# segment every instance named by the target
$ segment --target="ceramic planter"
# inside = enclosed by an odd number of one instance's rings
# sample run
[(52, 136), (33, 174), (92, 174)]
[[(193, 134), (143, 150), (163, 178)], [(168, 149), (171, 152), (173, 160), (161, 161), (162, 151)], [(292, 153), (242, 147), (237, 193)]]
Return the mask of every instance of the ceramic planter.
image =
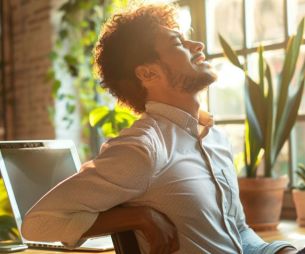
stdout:
[(300, 190), (296, 189), (294, 189), (293, 192), (293, 198), (296, 209), (297, 217), (297, 222), (299, 226), (304, 227), (305, 227), (305, 191)]
[(250, 227), (256, 231), (275, 230), (279, 222), (282, 207), (284, 191), (287, 185), (288, 181), (287, 176), (276, 178), (267, 178), (263, 177), (259, 178), (240, 178), (238, 179), (240, 191), (240, 198), (243, 205), (244, 210), (246, 217), (246, 221)]

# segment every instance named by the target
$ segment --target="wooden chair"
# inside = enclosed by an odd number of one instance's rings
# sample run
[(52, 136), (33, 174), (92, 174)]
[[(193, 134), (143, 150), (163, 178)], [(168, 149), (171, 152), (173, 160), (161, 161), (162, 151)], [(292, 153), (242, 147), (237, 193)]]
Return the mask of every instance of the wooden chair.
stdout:
[(114, 247), (116, 254), (141, 254), (135, 235), (136, 234), (132, 231), (124, 231), (126, 232), (122, 232), (116, 233), (111, 235), (114, 246)]

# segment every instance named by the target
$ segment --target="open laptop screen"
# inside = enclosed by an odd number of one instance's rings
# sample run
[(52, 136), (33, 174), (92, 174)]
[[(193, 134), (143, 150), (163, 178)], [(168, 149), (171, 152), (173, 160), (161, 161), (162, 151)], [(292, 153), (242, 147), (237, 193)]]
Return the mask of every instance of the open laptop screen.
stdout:
[[(0, 172), (3, 178), (19, 232), (21, 228), (22, 220), (25, 214), (43, 195), (60, 182), (71, 176), (79, 171), (81, 165), (79, 159), (76, 149), (72, 141), (53, 140), (51, 141), (22, 141), (0, 142)], [(112, 242), (110, 236), (100, 238), (88, 239), (80, 248), (84, 250), (90, 250), (99, 251), (113, 248)], [(23, 241), (27, 244), (31, 244), (31, 246), (39, 246), (60, 248), (64, 247), (59, 243), (45, 243), (28, 241), (22, 237)]]
[(11, 184), (22, 220), (27, 211), (31, 208), (33, 204), (37, 202), (44, 194), (58, 183), (72, 174), (77, 172), (77, 170), (69, 149), (52, 149), (43, 147), (41, 148), (5, 149), (1, 150), (7, 173), (10, 179)]
[(43, 195), (57, 184), (63, 180), (77, 172), (79, 170), (80, 164), (74, 147), (72, 142), (62, 141), (50, 141), (46, 142), (18, 143), (7, 145), (9, 143), (0, 143), (0, 168), (7, 190), (18, 227), (20, 229), (22, 220), (25, 214)]

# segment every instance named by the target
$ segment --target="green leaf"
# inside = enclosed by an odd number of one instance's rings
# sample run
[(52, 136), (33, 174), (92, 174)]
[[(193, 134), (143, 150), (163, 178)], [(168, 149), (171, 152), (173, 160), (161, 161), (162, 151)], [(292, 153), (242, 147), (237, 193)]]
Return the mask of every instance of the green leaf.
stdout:
[(302, 180), (303, 181), (305, 182), (305, 175), (303, 175), (303, 173), (299, 171), (296, 171), (296, 173)]
[(46, 81), (54, 81), (55, 79), (55, 72), (53, 68), (49, 68), (46, 75)]
[(66, 110), (68, 114), (70, 114), (74, 113), (76, 106), (75, 105), (68, 102), (66, 104)]
[(82, 20), (80, 24), (82, 28), (85, 28), (89, 27), (89, 22), (87, 20), (83, 20), (83, 22)]
[(117, 136), (118, 134), (118, 132), (114, 129), (112, 123), (110, 122), (106, 122), (108, 123), (105, 123), (102, 127), (103, 134), (105, 137), (112, 138)]
[(298, 171), (299, 169), (302, 173), (302, 175), (303, 173), (305, 177), (305, 165), (301, 163), (299, 163), (298, 166)]
[(52, 96), (55, 97), (56, 97), (61, 86), (61, 82), (59, 80), (55, 80), (52, 86)]
[(300, 75), (299, 73), (297, 80), (297, 84), (299, 85), (303, 82), (302, 81), (305, 77), (305, 58), (304, 60), (300, 71)]
[(7, 240), (9, 239), (14, 240), (18, 240), (20, 236), (19, 236), (15, 221), (13, 216), (8, 215), (1, 215), (0, 218), (0, 226), (1, 224), (0, 231), (0, 241), (3, 240)]
[(67, 38), (68, 34), (68, 33), (67, 29), (61, 29), (59, 32), (59, 38), (62, 40), (66, 38)]
[(297, 174), (301, 181), (301, 182), (298, 186), (299, 189), (305, 190), (305, 168), (304, 164), (300, 163), (299, 162), (298, 167), (296, 171), (296, 175)]
[(53, 52), (52, 50), (49, 54), (49, 58), (51, 61), (55, 61), (58, 57), (58, 56), (57, 52), (53, 50)]
[(253, 126), (253, 130), (255, 130), (255, 135), (263, 145), (264, 141), (264, 138), (266, 126), (266, 112), (264, 107), (265, 105), (265, 101), (264, 96), (258, 84), (252, 80), (249, 76), (246, 75), (246, 85), (245, 102), (247, 115), (251, 129)]
[(266, 89), (265, 88), (264, 82), (265, 76), (265, 64), (263, 56), (263, 46), (259, 46), (258, 49), (259, 61), (258, 59), (259, 75), (259, 86), (263, 94), (264, 94)]
[(79, 0), (77, 1), (78, 7), (79, 8), (84, 10), (88, 10), (92, 8), (94, 3), (94, 1), (90, 0), (92, 1), (84, 0)]
[(101, 126), (101, 120), (102, 120), (109, 114), (110, 110), (108, 107), (104, 106), (100, 107), (99, 107), (91, 111), (89, 115), (89, 122), (92, 127), (97, 127)]
[(117, 105), (114, 110), (115, 110), (116, 114), (116, 120), (120, 122), (123, 121), (127, 121), (127, 123), (131, 123), (135, 121), (137, 118), (130, 110), (124, 107), (121, 107)]
[(302, 82), (299, 84), (298, 88), (293, 94), (288, 97), (287, 105), (284, 110), (283, 115), (280, 122), (276, 132), (275, 133), (275, 145), (274, 150), (273, 161), (274, 163), (281, 149), (285, 142), (288, 138), (291, 131), (295, 123), (297, 117), (299, 106), (300, 106), (304, 88), (305, 83), (305, 79), (303, 78)]
[(305, 18), (304, 20), (304, 17), (298, 26), (297, 34), (295, 36), (291, 36), (286, 49), (286, 55), (283, 68), (280, 76), (279, 93), (279, 97), (277, 109), (276, 120), (276, 126), (280, 123), (283, 112), (286, 106), (287, 97), (288, 93), (288, 89), (292, 78), (295, 71), (295, 69), (303, 36)]
[(240, 62), (236, 54), (230, 46), (226, 41), (220, 34), (219, 36), (219, 40), (224, 51), (225, 56), (231, 61), (231, 63), (238, 67), (238, 68), (243, 69), (243, 67)]
[(69, 94), (65, 94), (65, 98), (71, 100), (75, 100), (76, 99), (75, 95)]
[(12, 213), (9, 200), (8, 198), (6, 189), (2, 178), (0, 178), (0, 215), (5, 214), (12, 214)]
[(70, 11), (71, 9), (71, 1), (70, 3), (69, 1), (65, 3), (59, 7), (58, 11), (63, 12), (65, 13)]
[(74, 65), (78, 64), (78, 60), (75, 56), (68, 54), (64, 56), (64, 59), (68, 66), (69, 65)]
[(262, 124), (259, 119), (260, 115), (260, 108), (263, 104), (262, 103), (264, 100), (261, 89), (260, 90), (259, 85), (254, 82), (250, 77), (246, 76), (245, 93), (246, 118), (245, 127), (245, 150), (246, 166), (247, 176), (254, 177), (256, 174), (257, 165), (259, 160), (259, 155), (263, 146), (264, 138), (263, 140)]
[(62, 100), (67, 96), (63, 93), (59, 94), (58, 94), (57, 98), (58, 100)]
[(133, 115), (128, 109), (120, 107), (117, 104), (116, 107), (112, 110), (104, 106), (95, 109), (90, 112), (89, 119), (90, 125), (96, 127), (101, 127), (102, 129), (103, 135), (106, 137), (112, 137), (117, 136), (122, 129), (128, 127), (136, 120), (136, 116)]
[(265, 166), (266, 174), (271, 176), (271, 172), (267, 172), (271, 170), (270, 166), (268, 169), (268, 167), (271, 163), (271, 154), (273, 146), (273, 140), (274, 120), (274, 113), (273, 92), (273, 87), (271, 73), (270, 68), (268, 64), (266, 64), (266, 70), (265, 75), (267, 79), (268, 87), (267, 95), (266, 99), (266, 103), (265, 103), (267, 111), (266, 121), (265, 140), (265, 161), (266, 161)]

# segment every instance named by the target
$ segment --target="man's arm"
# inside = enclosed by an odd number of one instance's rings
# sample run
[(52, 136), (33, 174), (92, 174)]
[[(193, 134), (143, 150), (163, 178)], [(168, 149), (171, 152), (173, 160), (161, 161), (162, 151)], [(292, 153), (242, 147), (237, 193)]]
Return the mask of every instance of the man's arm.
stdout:
[(142, 195), (146, 191), (149, 186), (151, 177), (154, 171), (154, 157), (153, 150), (148, 147), (144, 144), (132, 142), (132, 140), (125, 140), (121, 138), (118, 142), (112, 142), (103, 152), (98, 158), (84, 165), (85, 170), (71, 177), (58, 185), (44, 196), (25, 216), (22, 225), (22, 233), (25, 238), (29, 240), (42, 241), (60, 241), (70, 248), (76, 247), (79, 243), (80, 238), (93, 224), (96, 220), (100, 212), (106, 211), (121, 204), (125, 203)]
[[(297, 253), (296, 248), (287, 242), (283, 241), (275, 241), (271, 243), (267, 243), (262, 239), (246, 224), (246, 220), (242, 205), (239, 196), (238, 181), (236, 180), (237, 196), (234, 201), (237, 211), (235, 218), (236, 225), (240, 235), (242, 242), (242, 248), (244, 253), (251, 254), (263, 253), (266, 254), (275, 254), (273, 253), (282, 254), (293, 254)], [(228, 144), (228, 148), (232, 165), (234, 165), (233, 155), (231, 146), (227, 139)], [(233, 170), (234, 174), (237, 171)]]
[(273, 253), (282, 254), (296, 254), (297, 252), (296, 248), (287, 242), (283, 241), (275, 241), (271, 243), (267, 243), (262, 239), (250, 228), (248, 226), (245, 221), (245, 217), (241, 203), (239, 200), (239, 205), (238, 212), (236, 218), (236, 223), (238, 227), (239, 232), (242, 239), (242, 246), (244, 253), (251, 254), (261, 253), (270, 254), (275, 254)]
[(112, 233), (133, 230), (138, 230), (142, 232), (150, 245), (150, 254), (168, 254), (179, 249), (179, 245), (176, 227), (174, 225), (165, 215), (149, 207), (116, 207), (107, 211), (100, 213), (96, 220), (90, 229), (83, 234), (81, 241), (85, 238), (94, 237)]

